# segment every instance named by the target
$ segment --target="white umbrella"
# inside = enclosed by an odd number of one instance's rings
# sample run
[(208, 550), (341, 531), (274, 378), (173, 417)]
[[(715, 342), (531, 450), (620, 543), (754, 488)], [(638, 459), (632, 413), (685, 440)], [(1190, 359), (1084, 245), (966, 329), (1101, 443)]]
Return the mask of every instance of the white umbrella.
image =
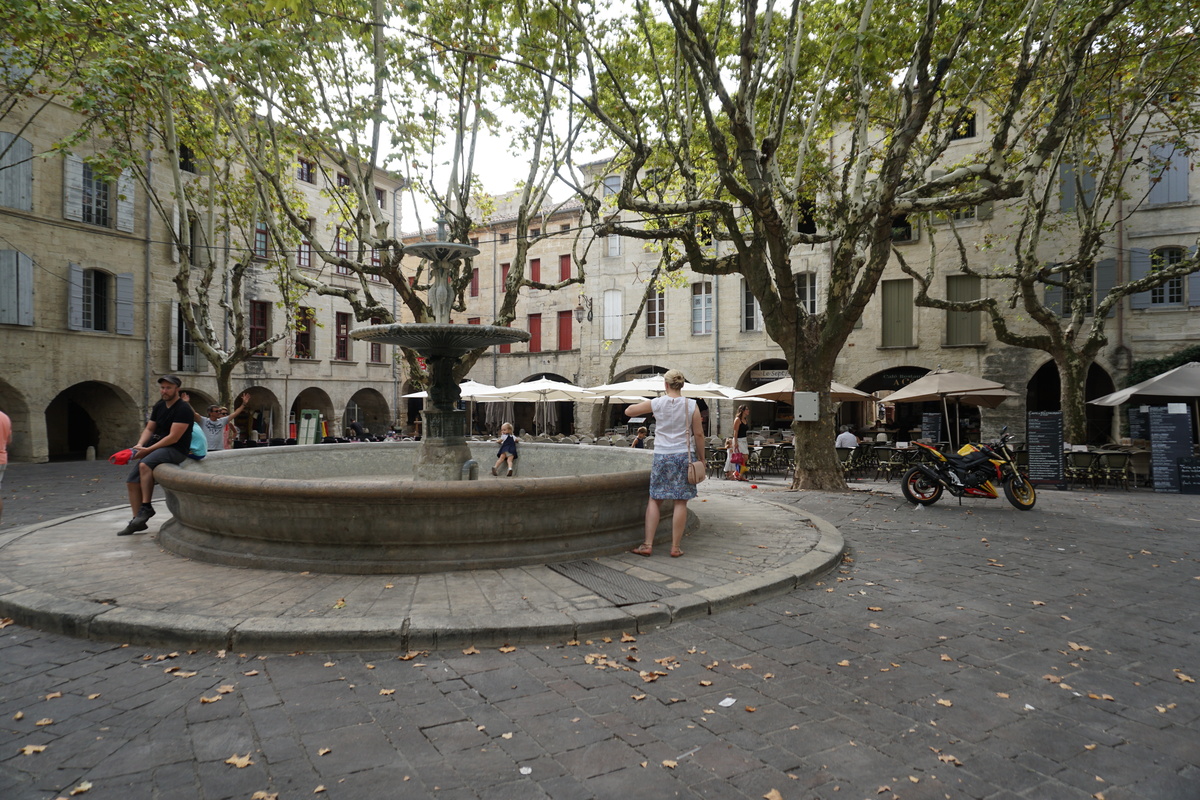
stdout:
[[(479, 392), (494, 391), (497, 387), (491, 385), (480, 383), (469, 379), (462, 382), (459, 386), (462, 399), (469, 400), (475, 399), (474, 395)], [(402, 395), (402, 398), (424, 399), (428, 397), (428, 393), (425, 389), (421, 391)]]
[[(664, 378), (660, 375), (656, 375), (588, 388), (587, 391), (597, 395), (644, 395), (657, 396), (665, 394)], [(682, 392), (684, 397), (719, 399), (730, 399), (731, 395), (726, 392), (735, 390), (714, 383), (694, 384), (685, 382)]]
[[(786, 377), (760, 386), (750, 391), (738, 394), (734, 399), (745, 400), (763, 399), (781, 402), (792, 403), (794, 399), (794, 385), (791, 377)], [(836, 382), (831, 382), (831, 398), (836, 401), (873, 401), (878, 399), (873, 395)]]
[(542, 404), (540, 411), (535, 410), (535, 422), (540, 420), (544, 431), (549, 420), (548, 410), (544, 408), (544, 404), (552, 402), (585, 400), (595, 396), (587, 390), (569, 383), (545, 378), (534, 380), (477, 393), (474, 397), (479, 401), (489, 401), (532, 402)]
[(1116, 406), (1129, 402), (1136, 396), (1179, 397), (1200, 398), (1200, 362), (1190, 362), (1134, 385), (1086, 402), (1090, 404), (1105, 406)]

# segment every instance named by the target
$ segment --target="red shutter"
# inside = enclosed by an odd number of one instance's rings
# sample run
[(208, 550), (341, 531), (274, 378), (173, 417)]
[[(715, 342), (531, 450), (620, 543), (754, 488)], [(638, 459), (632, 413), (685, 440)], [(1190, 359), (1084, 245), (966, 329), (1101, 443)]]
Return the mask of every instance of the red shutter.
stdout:
[(573, 315), (572, 311), (558, 311), (558, 349), (561, 351), (568, 351), (572, 349), (572, 335)]
[[(500, 344), (499, 347), (499, 352), (507, 354), (507, 353), (511, 353), (511, 344)], [(506, 323), (505, 327), (511, 327), (511, 322), (507, 324)]]
[(531, 259), (529, 264), (530, 270), (530, 280), (534, 282), (541, 282), (540, 271), (540, 259)]
[(560, 281), (570, 279), (572, 275), (571, 255), (566, 254), (559, 257), (560, 269)]
[(530, 334), (529, 347), (528, 352), (533, 353), (541, 352), (541, 329), (542, 315), (540, 314), (532, 314), (528, 316), (528, 330)]
[(470, 289), (470, 296), (475, 297), (479, 296), (479, 268), (473, 268), (472, 271)]

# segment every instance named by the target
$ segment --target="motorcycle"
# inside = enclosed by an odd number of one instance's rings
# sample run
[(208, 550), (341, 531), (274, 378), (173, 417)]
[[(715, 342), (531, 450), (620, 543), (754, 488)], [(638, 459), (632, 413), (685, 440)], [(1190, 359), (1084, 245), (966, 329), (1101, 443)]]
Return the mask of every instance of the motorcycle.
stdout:
[(904, 474), (901, 486), (905, 498), (911, 503), (928, 506), (936, 503), (946, 490), (956, 497), (975, 497), (995, 499), (999, 496), (997, 484), (1002, 485), (1005, 496), (1014, 507), (1023, 510), (1032, 510), (1036, 501), (1036, 492), (1028, 478), (1018, 467), (1008, 444), (1011, 438), (1005, 426), (997, 443), (966, 444), (958, 451), (958, 455), (945, 455), (935, 448), (920, 442), (913, 443), (928, 450), (929, 461), (915, 465)]

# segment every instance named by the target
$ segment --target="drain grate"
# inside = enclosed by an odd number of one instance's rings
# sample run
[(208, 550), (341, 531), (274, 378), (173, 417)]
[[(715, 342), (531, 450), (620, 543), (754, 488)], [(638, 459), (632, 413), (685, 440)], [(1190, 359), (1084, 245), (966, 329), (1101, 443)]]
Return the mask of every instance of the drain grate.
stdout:
[(621, 571), (601, 564), (593, 560), (585, 560), (547, 564), (549, 568), (619, 606), (659, 600), (674, 593), (655, 584), (629, 575)]

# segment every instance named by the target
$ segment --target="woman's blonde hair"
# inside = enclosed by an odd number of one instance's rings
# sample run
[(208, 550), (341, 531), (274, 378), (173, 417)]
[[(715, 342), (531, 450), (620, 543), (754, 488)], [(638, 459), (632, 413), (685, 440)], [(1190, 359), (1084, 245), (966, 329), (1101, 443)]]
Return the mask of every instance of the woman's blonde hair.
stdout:
[(664, 379), (667, 386), (676, 390), (682, 389), (685, 383), (685, 378), (682, 372), (676, 369), (671, 369), (664, 374)]

